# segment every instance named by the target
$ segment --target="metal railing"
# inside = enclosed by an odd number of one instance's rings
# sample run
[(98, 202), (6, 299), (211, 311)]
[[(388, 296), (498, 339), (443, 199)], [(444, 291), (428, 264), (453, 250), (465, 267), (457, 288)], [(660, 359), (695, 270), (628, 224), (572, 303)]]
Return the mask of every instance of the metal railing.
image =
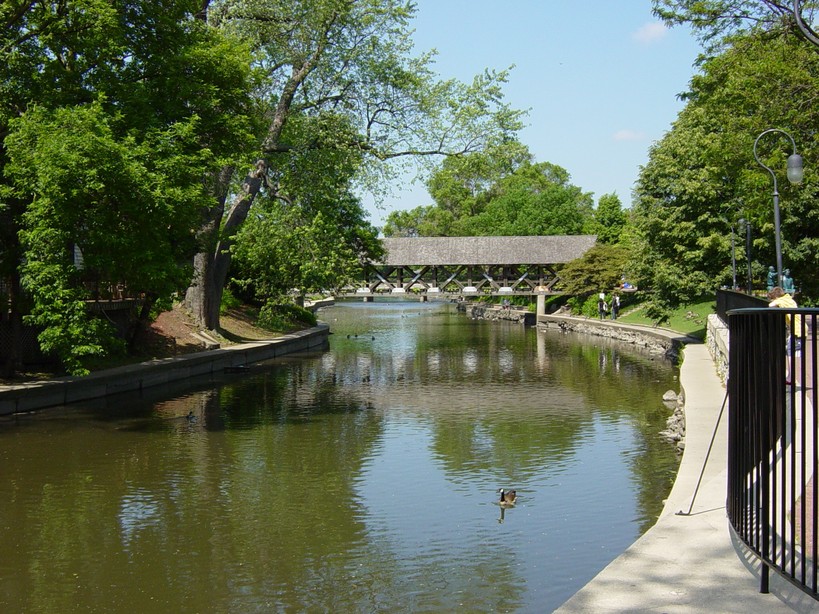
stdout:
[(731, 310), (728, 314), (730, 336), (729, 359), (728, 491), (727, 506), (729, 521), (739, 537), (761, 560), (760, 591), (768, 593), (770, 568), (818, 600), (817, 582), (819, 543), (817, 469), (819, 465), (819, 420), (817, 416), (817, 341), (814, 335), (819, 309), (752, 308)]
[(757, 308), (767, 307), (770, 301), (765, 297), (760, 297), (747, 294), (739, 291), (724, 289), (719, 289), (716, 293), (716, 313), (723, 322), (727, 323), (727, 312), (734, 309)]

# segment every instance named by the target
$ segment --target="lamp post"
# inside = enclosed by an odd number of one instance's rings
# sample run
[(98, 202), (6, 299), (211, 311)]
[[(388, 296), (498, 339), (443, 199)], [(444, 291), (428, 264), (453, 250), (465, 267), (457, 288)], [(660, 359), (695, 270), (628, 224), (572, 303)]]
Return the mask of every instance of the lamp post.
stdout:
[(731, 245), (732, 267), (732, 291), (737, 290), (736, 261), (735, 248), (735, 228), (733, 224), (731, 224)]
[(800, 0), (794, 0), (793, 5), (793, 13), (797, 26), (806, 39), (814, 45), (819, 47), (819, 37), (813, 29), (804, 22), (801, 13), (802, 9)]
[(741, 217), (738, 221), (741, 233), (744, 228), (745, 238), (745, 249), (747, 264), (747, 294), (751, 295), (753, 290), (752, 285), (752, 275), (751, 252), (751, 226), (749, 221)]
[(800, 183), (803, 177), (803, 166), (802, 157), (796, 153), (796, 146), (793, 137), (788, 133), (783, 130), (777, 128), (773, 128), (764, 131), (757, 137), (754, 143), (753, 150), (754, 156), (758, 164), (767, 170), (771, 175), (773, 182), (773, 198), (775, 233), (775, 242), (777, 265), (777, 276), (778, 284), (781, 288), (782, 282), (782, 256), (780, 222), (779, 194), (778, 192), (776, 176), (773, 170), (762, 162), (757, 153), (757, 146), (760, 139), (765, 135), (771, 133), (778, 133), (787, 137), (790, 141), (792, 146), (793, 152), (787, 159), (787, 176), (790, 183), (795, 184)]

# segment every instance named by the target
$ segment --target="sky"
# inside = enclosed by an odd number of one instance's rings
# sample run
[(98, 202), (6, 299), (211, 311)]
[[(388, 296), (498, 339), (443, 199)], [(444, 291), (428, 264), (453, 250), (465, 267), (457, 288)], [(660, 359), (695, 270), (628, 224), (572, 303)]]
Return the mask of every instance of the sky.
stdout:
[[(514, 65), (505, 88), (506, 101), (514, 108), (530, 110), (519, 138), (532, 151), (536, 162), (550, 162), (568, 170), (572, 184), (594, 195), (595, 205), (601, 195), (616, 193), (625, 207), (630, 207), (632, 187), (648, 157), (649, 147), (667, 132), (683, 106), (677, 95), (687, 91), (700, 47), (686, 27), (666, 28), (651, 15), (651, 0), (416, 0), (417, 12), (414, 22), (416, 51), (438, 50), (434, 67), (443, 79), (454, 78), (467, 82), (487, 68), (501, 70)], [(433, 203), (423, 184), (411, 184), (409, 178), (396, 184), (393, 195), (376, 208), (371, 199), (363, 199), (373, 225), (382, 226), (388, 213)]]

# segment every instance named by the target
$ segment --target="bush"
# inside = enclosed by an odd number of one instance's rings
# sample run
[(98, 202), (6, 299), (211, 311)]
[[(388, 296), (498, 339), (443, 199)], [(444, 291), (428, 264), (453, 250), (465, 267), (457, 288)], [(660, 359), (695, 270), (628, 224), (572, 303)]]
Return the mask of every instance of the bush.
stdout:
[[(570, 298), (567, 303), (570, 308), (573, 315), (578, 315), (590, 318), (599, 318), (598, 304), (599, 292), (585, 297), (577, 296)], [(605, 299), (610, 309), (612, 295), (607, 293)], [(607, 317), (610, 317), (610, 311), (607, 311)], [(621, 311), (623, 306), (621, 302)]]
[(261, 327), (267, 330), (278, 332), (306, 325), (311, 326), (315, 326), (317, 321), (315, 315), (310, 311), (291, 303), (281, 303), (274, 301), (268, 301), (260, 310), (257, 323)]

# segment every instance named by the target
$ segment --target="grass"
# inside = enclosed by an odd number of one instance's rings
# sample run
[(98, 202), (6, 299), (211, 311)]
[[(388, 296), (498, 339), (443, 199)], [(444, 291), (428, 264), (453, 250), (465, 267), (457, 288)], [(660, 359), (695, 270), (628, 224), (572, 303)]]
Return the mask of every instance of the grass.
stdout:
[(704, 340), (706, 332), (707, 316), (715, 311), (715, 299), (710, 299), (683, 306), (672, 312), (668, 320), (660, 323), (647, 317), (643, 308), (639, 305), (632, 305), (624, 308), (621, 316), (617, 320), (629, 324), (639, 324), (651, 326), (658, 326)]

